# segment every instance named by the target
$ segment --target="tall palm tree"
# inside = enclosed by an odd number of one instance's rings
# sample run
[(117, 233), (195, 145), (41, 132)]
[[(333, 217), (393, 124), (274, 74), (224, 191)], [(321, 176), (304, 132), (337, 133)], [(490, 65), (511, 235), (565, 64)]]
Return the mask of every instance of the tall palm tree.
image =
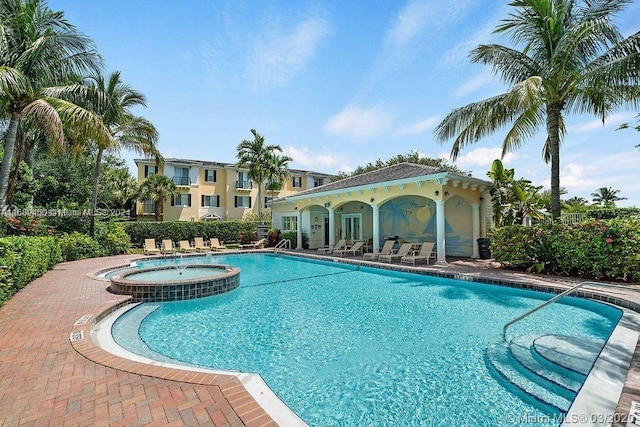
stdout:
[(130, 109), (137, 106), (146, 106), (146, 97), (122, 81), (119, 72), (115, 71), (106, 78), (100, 74), (94, 74), (87, 79), (88, 92), (90, 95), (87, 107), (97, 114), (108, 132), (109, 138), (100, 140), (78, 136), (80, 143), (94, 143), (97, 149), (93, 181), (93, 188), (91, 202), (91, 210), (90, 235), (93, 236), (95, 231), (95, 210), (97, 206), (97, 198), (102, 158), (105, 152), (117, 152), (124, 148), (133, 151), (149, 156), (153, 156), (158, 163), (163, 160), (157, 146), (158, 132), (152, 123), (143, 117), (135, 116)]
[(169, 177), (158, 174), (154, 174), (145, 179), (140, 186), (139, 191), (138, 198), (143, 201), (146, 200), (152, 200), (154, 203), (154, 212), (156, 221), (160, 221), (161, 219), (163, 205), (166, 200), (180, 193), (175, 183)]
[(64, 142), (63, 121), (81, 128), (85, 134), (92, 134), (98, 139), (104, 137), (104, 130), (94, 115), (72, 103), (55, 96), (51, 89), (68, 85), (72, 78), (100, 68), (102, 59), (96, 52), (92, 41), (79, 33), (65, 18), (63, 13), (51, 11), (43, 0), (0, 0), (0, 113), (9, 119), (4, 142), (4, 155), (0, 169), (0, 210), (5, 208), (10, 171), (15, 149), (18, 128), (22, 119), (29, 116), (45, 130), (49, 140), (60, 147)]
[(237, 157), (236, 168), (239, 169), (243, 168), (248, 170), (248, 177), (258, 185), (258, 215), (259, 221), (262, 221), (262, 212), (263, 200), (262, 196), (263, 184), (271, 175), (271, 169), (272, 159), (276, 152), (282, 152), (280, 145), (267, 145), (262, 135), (258, 133), (255, 129), (251, 129), (254, 139), (252, 140), (243, 140), (237, 147)]
[(610, 187), (601, 187), (591, 194), (593, 202), (604, 207), (609, 208), (615, 208), (615, 202), (625, 200), (628, 198), (617, 196), (620, 190), (614, 189)]
[(288, 164), (293, 159), (285, 155), (279, 155), (273, 152), (269, 157), (269, 162), (267, 178), (268, 185), (266, 187), (266, 191), (273, 197), (282, 189), (287, 179), (291, 177), (291, 175)]
[(607, 114), (624, 105), (638, 106), (640, 85), (640, 32), (624, 39), (613, 23), (613, 17), (624, 9), (630, 0), (515, 0), (510, 3), (514, 11), (496, 28), (495, 33), (506, 33), (521, 50), (500, 45), (481, 45), (471, 52), (471, 62), (491, 65), (493, 69), (510, 88), (507, 92), (454, 110), (434, 130), (437, 139), (442, 142), (455, 137), (450, 155), (455, 159), (462, 149), (505, 126), (510, 126), (502, 145), (503, 154), (518, 148), (541, 128), (546, 129), (547, 136), (543, 149), (544, 160), (551, 163), (552, 218), (560, 217), (560, 146), (566, 130), (564, 113), (591, 113), (605, 120)]

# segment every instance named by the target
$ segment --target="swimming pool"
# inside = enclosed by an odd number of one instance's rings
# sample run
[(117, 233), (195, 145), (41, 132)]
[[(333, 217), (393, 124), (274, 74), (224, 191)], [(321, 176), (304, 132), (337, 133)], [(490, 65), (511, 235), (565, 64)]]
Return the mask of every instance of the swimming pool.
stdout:
[[(546, 294), (476, 283), (313, 261), (267, 254), (208, 256), (208, 262), (229, 264), (241, 268), (241, 287), (225, 295), (184, 302), (144, 304), (119, 318), (112, 331), (116, 341), (132, 351), (157, 358), (228, 370), (259, 373), (282, 400), (311, 425), (513, 425), (522, 419), (545, 420), (542, 409), (525, 403), (494, 380), (485, 362), (485, 351), (490, 344), (500, 340), (502, 324), (550, 297)], [(620, 316), (619, 310), (594, 302), (569, 298), (562, 304), (555, 304), (514, 326), (510, 334), (559, 334), (583, 336), (604, 343)], [(141, 262), (143, 268), (159, 261)], [(549, 419), (548, 425), (558, 425), (557, 420)]]

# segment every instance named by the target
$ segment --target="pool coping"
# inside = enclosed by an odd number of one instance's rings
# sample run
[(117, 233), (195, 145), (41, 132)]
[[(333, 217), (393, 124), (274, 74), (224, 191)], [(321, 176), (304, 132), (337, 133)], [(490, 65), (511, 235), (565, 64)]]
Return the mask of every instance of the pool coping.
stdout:
[[(574, 292), (572, 296), (601, 302), (623, 308), (623, 316), (614, 330), (563, 420), (563, 426), (574, 425), (571, 420), (579, 420), (582, 425), (611, 425), (611, 421), (623, 419), (624, 415), (616, 412), (621, 401), (626, 378), (630, 368), (640, 329), (640, 301), (634, 301), (624, 294), (610, 295), (592, 287), (585, 287)], [(568, 279), (558, 283), (558, 278), (551, 277), (545, 280), (524, 274), (521, 279), (513, 278), (506, 279), (484, 274), (480, 271), (468, 272), (443, 271), (447, 266), (438, 265), (414, 266), (398, 264), (386, 264), (354, 258), (343, 258), (300, 252), (263, 249), (248, 251), (226, 251), (194, 255), (224, 255), (246, 253), (273, 253), (310, 259), (377, 268), (386, 270), (411, 273), (523, 289), (553, 293), (558, 294), (579, 281)], [(603, 399), (599, 392), (603, 386), (617, 393), (614, 399), (603, 406)], [(625, 348), (624, 360), (617, 364), (610, 364), (614, 353), (611, 348)], [(92, 278), (105, 281), (99, 275), (118, 268), (114, 267), (87, 275)], [(609, 373), (613, 365), (617, 370), (615, 384), (608, 384), (612, 379)], [(628, 316), (625, 321), (625, 331), (616, 333), (624, 316)], [(102, 317), (104, 317), (122, 306), (116, 308), (106, 307)], [(161, 257), (154, 256), (131, 259), (129, 264), (142, 259), (152, 259)], [(601, 419), (610, 420), (610, 423), (599, 423)], [(265, 412), (273, 418), (273, 414), (265, 408)], [(162, 367), (162, 369), (175, 370), (175, 368)], [(96, 323), (102, 319), (97, 319), (91, 325)], [(162, 374), (175, 376), (168, 372)], [(600, 362), (603, 355), (607, 358)], [(222, 375), (209, 373), (204, 375)], [(160, 378), (175, 379), (162, 376)], [(594, 423), (588, 422), (595, 419)], [(102, 349), (94, 343), (97, 348)]]

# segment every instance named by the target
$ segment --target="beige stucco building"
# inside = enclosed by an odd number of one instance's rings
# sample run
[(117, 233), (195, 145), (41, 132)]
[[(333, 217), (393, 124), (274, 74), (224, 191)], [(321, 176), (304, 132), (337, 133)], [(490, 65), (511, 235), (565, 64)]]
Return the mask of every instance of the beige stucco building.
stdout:
[(355, 240), (371, 240), (374, 252), (379, 248), (387, 237), (396, 236), (402, 241), (420, 243), (426, 241), (436, 241), (437, 262), (444, 263), (447, 255), (467, 257), (477, 257), (479, 253), (477, 239), (485, 236), (492, 217), (489, 190), (490, 182), (419, 164), (402, 163), (282, 197), (272, 202), (272, 225), (284, 231), (297, 231), (297, 241), (292, 246), (302, 247), (302, 232), (308, 235), (310, 249), (334, 244), (340, 238)]
[[(238, 220), (247, 212), (257, 212), (259, 202), (265, 207), (272, 198), (290, 196), (328, 183), (332, 175), (315, 172), (291, 169), (291, 176), (280, 191), (276, 193), (263, 191), (264, 200), (258, 201), (258, 185), (249, 179), (246, 170), (237, 170), (234, 164), (209, 161), (168, 158), (158, 167), (153, 159), (135, 159), (138, 174), (137, 179), (140, 185), (149, 175), (162, 174), (172, 179), (180, 191), (180, 195), (166, 201), (163, 206), (163, 221)], [(136, 208), (138, 219), (154, 219), (154, 203), (150, 201), (138, 201)]]

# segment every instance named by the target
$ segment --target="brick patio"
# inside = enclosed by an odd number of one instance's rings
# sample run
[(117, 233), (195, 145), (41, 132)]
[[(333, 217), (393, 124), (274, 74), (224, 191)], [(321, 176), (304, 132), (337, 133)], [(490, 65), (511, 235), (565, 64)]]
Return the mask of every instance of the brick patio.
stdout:
[[(58, 264), (54, 269), (25, 287), (0, 309), (0, 426), (45, 426), (54, 425), (139, 426), (146, 425), (274, 426), (274, 422), (249, 394), (237, 378), (232, 376), (196, 373), (146, 365), (114, 356), (95, 346), (89, 337), (89, 329), (96, 316), (128, 298), (107, 293), (107, 283), (90, 279), (87, 274), (109, 267), (124, 264), (136, 256), (126, 255)], [(433, 271), (461, 273), (498, 280), (529, 281), (556, 288), (570, 286), (572, 281), (495, 270), (483, 264), (451, 263), (446, 267), (425, 267)], [(640, 401), (640, 344), (638, 344), (617, 410), (618, 415), (627, 415), (632, 401)], [(616, 298), (638, 305), (637, 293), (616, 291)], [(70, 342), (70, 333), (83, 331), (84, 339)], [(93, 316), (85, 325), (74, 324), (87, 313)], [(623, 422), (612, 425), (624, 426)]]

